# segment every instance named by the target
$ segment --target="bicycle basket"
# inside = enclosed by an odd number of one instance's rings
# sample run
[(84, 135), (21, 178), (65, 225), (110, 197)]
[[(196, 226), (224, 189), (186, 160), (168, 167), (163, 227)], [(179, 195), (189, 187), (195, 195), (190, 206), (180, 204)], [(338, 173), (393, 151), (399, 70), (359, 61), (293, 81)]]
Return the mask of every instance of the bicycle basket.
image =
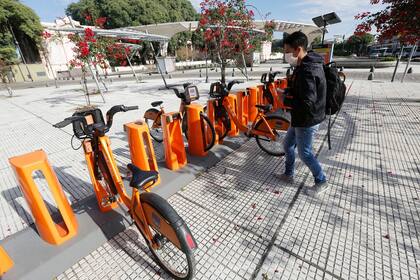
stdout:
[(77, 121), (73, 123), (73, 131), (75, 136), (79, 139), (84, 139), (84, 138), (92, 136), (93, 132), (94, 125), (97, 124), (105, 126), (106, 125), (101, 111), (100, 109), (91, 109), (84, 111), (80, 111), (73, 114), (73, 116), (83, 116), (86, 121), (86, 125), (85, 123), (81, 121)]

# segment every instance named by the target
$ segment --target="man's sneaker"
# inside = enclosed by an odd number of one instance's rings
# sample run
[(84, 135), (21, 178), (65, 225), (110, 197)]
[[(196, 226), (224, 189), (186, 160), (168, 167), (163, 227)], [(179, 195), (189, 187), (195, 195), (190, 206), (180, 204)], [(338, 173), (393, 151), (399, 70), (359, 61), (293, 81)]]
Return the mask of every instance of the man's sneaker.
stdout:
[(283, 173), (284, 174), (275, 174), (275, 177), (281, 181), (286, 183), (293, 184), (294, 182), (294, 177), (290, 175), (287, 175)]
[(306, 188), (305, 190), (305, 194), (307, 194), (309, 196), (316, 197), (317, 195), (322, 193), (326, 191), (329, 187), (329, 185), (327, 181), (324, 181), (326, 182), (317, 183), (312, 187)]

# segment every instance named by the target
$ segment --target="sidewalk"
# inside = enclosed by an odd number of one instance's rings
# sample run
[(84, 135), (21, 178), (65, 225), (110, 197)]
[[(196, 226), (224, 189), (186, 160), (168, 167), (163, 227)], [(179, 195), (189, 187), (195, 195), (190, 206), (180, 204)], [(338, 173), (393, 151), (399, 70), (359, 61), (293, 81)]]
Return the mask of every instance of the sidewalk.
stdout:
[[(308, 169), (298, 162), (295, 185), (284, 185), (273, 176), (284, 169), (284, 160), (268, 156), (259, 150), (254, 140), (248, 141), (240, 148), (186, 186), (169, 200), (190, 227), (199, 245), (196, 255), (198, 279), (420, 279), (420, 145), (420, 83), (392, 83), (355, 81), (342, 111), (336, 120), (332, 132), (332, 150), (328, 150), (325, 139), (326, 123), (322, 125), (315, 142), (315, 149), (329, 177), (331, 189), (316, 199), (304, 195), (302, 189), (313, 184)], [(32, 220), (22, 218), (24, 204), (7, 165), (7, 157), (41, 147), (47, 151), (64, 187), (72, 202), (93, 195), (80, 150), (76, 152), (69, 147), (70, 135), (53, 128), (50, 124), (70, 114), (84, 100), (69, 88), (33, 93), (20, 91), (19, 96), (8, 99), (1, 99), (0, 126), (3, 132), (1, 136), (0, 165), (2, 176), (0, 183), (1, 239), (25, 228)], [(169, 279), (153, 261), (142, 239), (133, 227), (122, 232), (62, 273), (56, 279)], [(168, 92), (158, 92), (144, 84), (118, 85), (113, 90), (121, 89), (121, 93), (108, 95), (106, 109), (112, 104), (137, 102), (141, 107), (138, 113), (117, 115), (111, 139), (113, 146), (120, 151), (117, 155), (119, 163), (127, 162), (128, 158), (121, 125), (144, 112), (151, 100), (163, 99), (175, 109), (178, 104)]]
[[(329, 152), (324, 141), (325, 124), (318, 135), (315, 147), (328, 175), (332, 188), (318, 199), (309, 198), (301, 192), (303, 187), (311, 185), (312, 180), (306, 168), (299, 164), (295, 186), (283, 186), (272, 174), (282, 172), (284, 161), (261, 154), (253, 139), (170, 199), (171, 203), (187, 221), (200, 246), (197, 252), (197, 279), (419, 279), (420, 257), (419, 231), (420, 187), (419, 165), (420, 148), (418, 144), (420, 108), (418, 101), (419, 86), (415, 84), (396, 85), (379, 83), (357, 82), (353, 86), (343, 111), (338, 117), (333, 129), (333, 149)], [(129, 229), (108, 242), (62, 274), (57, 279), (74, 279), (74, 277), (122, 279), (166, 279), (165, 275), (153, 262), (144, 246), (138, 247), (133, 244), (142, 238), (133, 230)]]

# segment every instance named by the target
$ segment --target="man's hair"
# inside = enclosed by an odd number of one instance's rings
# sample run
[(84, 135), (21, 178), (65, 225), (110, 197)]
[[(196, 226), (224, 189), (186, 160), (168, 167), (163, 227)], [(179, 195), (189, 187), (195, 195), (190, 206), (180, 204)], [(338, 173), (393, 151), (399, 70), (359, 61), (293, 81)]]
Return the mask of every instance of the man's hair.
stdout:
[(304, 33), (300, 31), (297, 31), (287, 36), (284, 40), (284, 44), (286, 44), (290, 46), (295, 49), (299, 47), (302, 47), (306, 52), (308, 44), (308, 40), (307, 36)]

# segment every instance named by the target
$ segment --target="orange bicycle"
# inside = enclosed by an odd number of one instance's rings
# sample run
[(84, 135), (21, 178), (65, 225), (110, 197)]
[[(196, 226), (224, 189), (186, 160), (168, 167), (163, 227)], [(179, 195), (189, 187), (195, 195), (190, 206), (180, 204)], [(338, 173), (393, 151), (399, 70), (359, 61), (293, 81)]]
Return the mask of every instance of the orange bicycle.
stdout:
[[(186, 106), (191, 104), (194, 101), (199, 99), (199, 92), (197, 87), (189, 83), (185, 83), (183, 86), (183, 91), (175, 87), (170, 87), (181, 101), (179, 111), (181, 115), (182, 119), (182, 130), (186, 137), (188, 137), (188, 132), (187, 115)], [(163, 134), (161, 122), (161, 116), (165, 113), (164, 109), (162, 105), (164, 101), (155, 101), (150, 104), (154, 107), (160, 107), (160, 109), (152, 108), (148, 109), (144, 114), (144, 118), (149, 128), (150, 134), (153, 139), (158, 142), (163, 142)], [(205, 137), (203, 137), (204, 149), (206, 151), (210, 150), (215, 144), (215, 136), (216, 134), (213, 126), (207, 116), (203, 112), (200, 116), (201, 129), (203, 130)]]
[(285, 98), (289, 98), (284, 94), (278, 91), (278, 90), (275, 83), (276, 83), (275, 78), (277, 75), (281, 73), (282, 72), (275, 71), (277, 72), (270, 72), (262, 74), (261, 78), (261, 82), (263, 85), (263, 97), (264, 99), (267, 103), (272, 105), (272, 109), (273, 111), (282, 110), (289, 110), (293, 108), (285, 106), (284, 101)]
[(233, 80), (227, 85), (220, 82), (212, 83), (210, 90), (210, 97), (213, 98), (214, 114), (216, 133), (218, 133), (219, 139), (223, 139), (231, 129), (231, 120), (233, 121), (237, 128), (247, 136), (255, 138), (259, 147), (268, 154), (275, 156), (284, 156), (283, 141), (287, 130), (290, 125), (290, 118), (288, 114), (282, 111), (272, 112), (272, 105), (255, 105), (258, 109), (258, 114), (251, 124), (247, 126), (243, 125), (234, 111), (234, 110), (227, 97), (234, 84), (242, 83), (241, 81)]
[(128, 164), (127, 168), (131, 171), (132, 176), (129, 184), (132, 188), (131, 197), (127, 193), (110, 146), (110, 141), (106, 134), (111, 128), (113, 121), (113, 117), (116, 113), (139, 109), (137, 106), (128, 107), (121, 105), (111, 107), (106, 114), (106, 123), (100, 109), (91, 109), (75, 113), (70, 117), (54, 125), (57, 128), (62, 128), (70, 124), (73, 125), (74, 136), (81, 140), (91, 179), (101, 210), (108, 211), (118, 206), (122, 202), (128, 209), (133, 222), (144, 238), (156, 261), (169, 275), (176, 279), (193, 279), (195, 272), (195, 261), (194, 254), (197, 244), (185, 222), (165, 199), (154, 193), (144, 191), (158, 179), (158, 173), (154, 171), (144, 171), (132, 164)]

